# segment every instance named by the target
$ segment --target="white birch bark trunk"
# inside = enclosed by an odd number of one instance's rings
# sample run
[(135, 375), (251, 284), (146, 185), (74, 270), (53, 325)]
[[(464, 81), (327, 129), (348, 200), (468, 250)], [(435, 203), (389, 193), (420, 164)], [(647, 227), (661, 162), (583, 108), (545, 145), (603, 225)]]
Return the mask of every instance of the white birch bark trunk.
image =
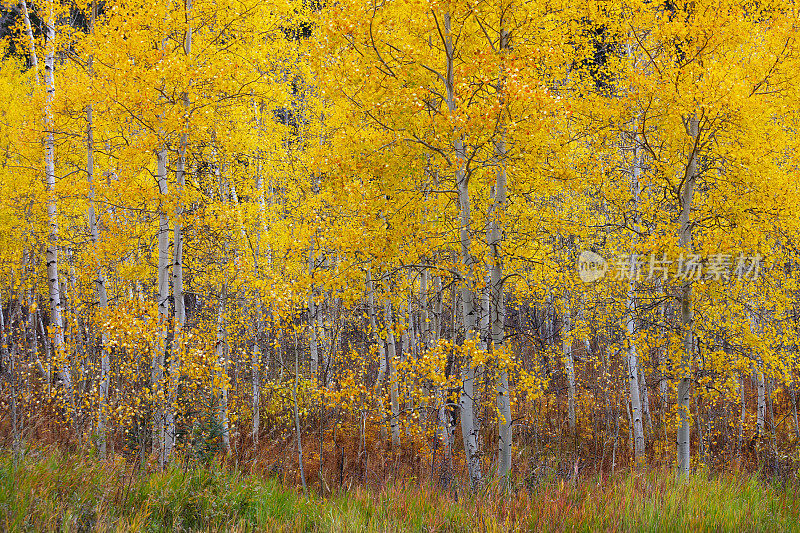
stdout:
[(40, 83), (38, 67), (38, 57), (34, 38), (32, 30), (32, 27), (26, 0), (21, 0), (22, 10), (26, 33), (29, 43), (31, 59), (31, 67), (34, 71), (36, 83), (37, 87)]
[[(753, 354), (754, 362), (752, 366), (756, 379), (757, 387), (756, 433), (758, 440), (764, 437), (766, 413), (767, 406), (766, 403), (766, 387), (763, 369), (763, 362), (760, 354)], [(760, 333), (759, 324), (754, 312), (748, 313), (752, 334), (757, 337)]]
[[(492, 352), (497, 353), (505, 349), (505, 307), (503, 290), (504, 258), (502, 250), (503, 230), (501, 222), (504, 218), (507, 196), (507, 179), (506, 160), (508, 151), (507, 144), (507, 132), (501, 115), (494, 148), (496, 161), (495, 182), (493, 189), (493, 202), (490, 209), (489, 229), (487, 242), (492, 262), (489, 279), (489, 323)], [(502, 365), (498, 370), (496, 386), (496, 404), (498, 412), (498, 475), (507, 482), (511, 467), (512, 443), (512, 425), (510, 399), (508, 380), (508, 369)], [(505, 102), (505, 56), (510, 48), (511, 34), (502, 26), (498, 48), (501, 62), (499, 73), (498, 92), (500, 99), (501, 110)]]
[(739, 376), (740, 399), (741, 405), (740, 421), (737, 445), (737, 456), (741, 461), (741, 456), (743, 437), (744, 426), (746, 414), (746, 398), (745, 381), (744, 376)]
[[(312, 282), (309, 289), (308, 302), (308, 307), (309, 317), (308, 321), (309, 327), (309, 345), (311, 369), (311, 373), (315, 380), (318, 376), (319, 352), (317, 333), (317, 316), (318, 310), (314, 298), (314, 286)], [(313, 280), (315, 257), (315, 241), (312, 236), (311, 246), (309, 252), (308, 264), (309, 278)]]
[[(472, 341), (476, 335), (477, 321), (474, 290), (471, 280), (475, 261), (470, 252), (471, 237), (470, 233), (471, 211), (470, 198), (468, 186), (469, 178), (466, 167), (466, 153), (463, 137), (457, 134), (453, 147), (456, 164), (455, 180), (460, 207), (459, 226), (460, 253), (462, 265), (461, 295), (465, 336), (465, 341)], [(475, 431), (473, 398), (474, 390), (474, 371), (469, 356), (464, 362), (462, 370), (462, 388), (459, 400), (459, 408), (466, 460), (471, 486), (475, 489), (480, 483), (482, 478), (478, 453), (477, 438)], [(452, 117), (457, 112), (454, 74), (455, 58), (450, 11), (445, 11), (444, 16), (444, 34), (442, 35), (446, 58), (446, 72), (445, 79), (446, 99), (449, 113)]]
[(378, 329), (376, 316), (374, 294), (374, 283), (371, 278), (371, 272), (367, 268), (366, 281), (368, 293), (368, 312), (372, 333), (375, 337), (378, 348), (379, 369), (375, 385), (376, 389), (380, 390), (386, 373), (386, 360), (385, 345)]
[[(183, 267), (182, 202), (181, 197), (185, 184), (186, 163), (188, 136), (187, 132), (188, 124), (184, 122), (184, 130), (181, 136), (176, 167), (176, 182), (178, 198), (173, 225), (173, 244), (172, 287), (175, 316), (175, 326), (173, 340), (173, 348), (169, 362), (169, 387), (166, 414), (165, 447), (165, 461), (171, 460), (177, 437), (175, 424), (184, 340), (185, 311), (183, 285)], [(191, 15), (192, 7), (192, 0), (186, 0), (185, 4), (186, 30), (184, 38), (184, 53), (187, 57), (191, 55), (192, 33)], [(188, 118), (189, 99), (185, 91), (182, 96), (182, 102)]]
[(757, 413), (756, 422), (757, 438), (764, 438), (766, 411), (766, 388), (764, 375), (760, 363), (757, 366), (755, 371), (757, 384)]
[(157, 176), (162, 205), (159, 206), (158, 263), (158, 326), (157, 339), (158, 345), (154, 351), (151, 373), (151, 387), (154, 395), (153, 402), (154, 416), (153, 447), (162, 468), (167, 459), (165, 451), (166, 438), (165, 433), (165, 403), (163, 385), (165, 357), (167, 348), (167, 337), (170, 318), (169, 313), (169, 297), (170, 265), (169, 242), (169, 221), (163, 204), (168, 194), (167, 185), (167, 149), (161, 149), (157, 154)]
[[(644, 436), (642, 414), (642, 408), (640, 396), (638, 355), (635, 342), (636, 328), (636, 276), (632, 275), (629, 284), (626, 301), (627, 360), (629, 400), (631, 410), (632, 424), (631, 430), (634, 444), (634, 457), (637, 464), (641, 462), (644, 456)], [(635, 116), (631, 121), (631, 130), (628, 136), (631, 144), (632, 157), (630, 172), (630, 185), (633, 208), (633, 232), (631, 236), (631, 262), (635, 261), (635, 246), (637, 242), (640, 222), (639, 206), (640, 202), (641, 153), (638, 132), (638, 121)], [(636, 60), (630, 40), (627, 44), (627, 54), (636, 64)], [(631, 272), (636, 272), (635, 265), (631, 264)], [(627, 139), (623, 139), (623, 148), (627, 143)]]
[[(98, 436), (98, 448), (101, 459), (105, 459), (107, 455), (106, 427), (107, 423), (110, 362), (107, 346), (107, 336), (103, 330), (100, 336), (100, 357), (99, 408), (97, 432)], [(87, 126), (87, 178), (89, 189), (88, 217), (94, 253), (98, 255), (99, 232), (95, 208), (95, 190), (94, 179), (95, 175), (94, 160), (94, 132), (93, 107), (90, 103), (86, 108)], [(97, 257), (95, 286), (96, 284), (97, 305), (103, 311), (108, 307), (108, 303), (105, 276), (99, 262), (99, 257)], [(97, 1), (93, 0), (91, 7), (89, 32), (93, 34), (97, 10)], [(92, 75), (92, 58), (90, 57), (88, 65), (89, 74)]]
[(301, 431), (297, 396), (297, 392), (299, 379), (299, 343), (295, 336), (295, 373), (292, 390), (293, 410), (298, 450), (298, 457), (302, 486), (306, 497), (308, 497), (308, 491), (304, 471), (303, 450), (302, 446)]
[[(626, 304), (627, 359), (629, 397), (631, 409), (633, 438), (634, 442), (634, 458), (638, 465), (644, 457), (644, 437), (642, 411), (638, 378), (639, 374), (638, 355), (635, 342), (636, 328), (636, 313), (635, 280), (633, 276), (628, 288)], [(639, 220), (640, 182), (640, 154), (636, 122), (634, 121), (632, 134), (633, 148), (633, 156), (631, 174), (631, 186), (634, 214), (634, 232), (638, 231)], [(637, 239), (635, 232), (632, 239), (634, 245)], [(632, 261), (635, 261), (632, 250)]]
[(53, 329), (53, 351), (60, 365), (59, 377), (69, 405), (70, 416), (74, 404), (72, 396), (72, 382), (70, 364), (68, 357), (64, 350), (64, 332), (62, 314), (61, 289), (59, 278), (59, 260), (58, 245), (59, 233), (55, 170), (55, 156), (54, 121), (52, 107), (55, 94), (54, 69), (55, 53), (55, 32), (54, 9), (52, 2), (48, 2), (48, 11), (45, 30), (46, 40), (45, 71), (45, 82), (46, 94), (44, 111), (46, 135), (45, 144), (45, 170), (49, 232), (46, 254), (48, 284), (51, 319), (50, 323)]
[(647, 383), (647, 380), (644, 369), (640, 364), (639, 369), (639, 383), (641, 395), (641, 399), (642, 411), (645, 423), (647, 428), (652, 432), (652, 418), (649, 401), (649, 395)]
[(216, 352), (217, 368), (216, 368), (219, 398), (218, 409), (218, 418), (220, 422), (222, 433), (222, 442), (226, 453), (230, 454), (231, 449), (230, 444), (230, 431), (228, 417), (228, 397), (227, 374), (227, 366), (225, 350), (226, 341), (225, 303), (227, 296), (227, 287), (223, 286), (220, 291), (217, 316), (216, 347)]
[[(107, 346), (107, 334), (103, 331), (100, 336), (100, 363), (98, 434), (98, 446), (101, 459), (105, 459), (107, 454), (106, 429), (108, 408), (107, 404), (109, 385), (110, 361)], [(94, 142), (93, 111), (91, 103), (87, 108), (87, 179), (89, 184), (90, 198), (88, 209), (88, 215), (92, 241), (96, 254), (98, 253), (99, 233), (95, 207), (94, 170)], [(96, 278), (95, 282), (98, 307), (103, 311), (108, 307), (108, 303), (105, 276), (99, 263), (98, 257), (96, 266)]]
[[(685, 280), (682, 285), (680, 298), (681, 310), (681, 321), (684, 337), (683, 351), (679, 369), (679, 380), (677, 388), (679, 421), (677, 433), (678, 470), (680, 475), (687, 477), (690, 471), (690, 409), (693, 351), (694, 353), (693, 329), (694, 321), (692, 305), (692, 280)], [(692, 230), (691, 213), (697, 173), (697, 153), (699, 145), (699, 121), (694, 115), (687, 119), (687, 134), (692, 140), (692, 149), (686, 167), (680, 194), (681, 213), (679, 219), (680, 234), (679, 245), (685, 253), (692, 253)]]
[(390, 389), (390, 398), (391, 418), (390, 423), (392, 442), (393, 446), (398, 447), (400, 443), (399, 402), (399, 387), (398, 378), (396, 370), (396, 346), (392, 305), (391, 301), (387, 299), (385, 306), (387, 361)]
[[(258, 445), (260, 429), (260, 391), (261, 387), (260, 370), (261, 351), (259, 343), (262, 335), (263, 330), (259, 320), (257, 338), (253, 344), (251, 368), (252, 370), (251, 380), (252, 394), (252, 420), (251, 435), (254, 445)], [(259, 304), (259, 313), (262, 307)]]
[[(257, 300), (256, 339), (253, 345), (251, 373), (252, 397), (252, 428), (251, 432), (254, 445), (258, 443), (260, 428), (260, 402), (261, 380), (261, 352), (260, 343), (263, 339), (264, 333), (264, 311), (261, 294), (256, 293)], [(261, 245), (263, 237), (266, 233), (266, 206), (261, 159), (259, 152), (256, 173), (256, 188), (258, 193), (259, 211), (259, 219), (256, 225), (256, 246), (254, 266), (255, 275), (259, 277), (262, 259)], [(254, 102), (257, 129), (261, 132), (261, 124), (259, 108)], [(267, 264), (271, 267), (271, 252), (267, 246)]]
[(564, 298), (564, 310), (562, 332), (562, 339), (565, 371), (567, 379), (568, 393), (568, 412), (567, 416), (568, 422), (568, 426), (571, 432), (575, 432), (576, 426), (575, 395), (575, 378), (573, 348), (572, 349), (573, 341), (571, 334), (572, 326), (572, 318), (569, 303), (569, 295)]

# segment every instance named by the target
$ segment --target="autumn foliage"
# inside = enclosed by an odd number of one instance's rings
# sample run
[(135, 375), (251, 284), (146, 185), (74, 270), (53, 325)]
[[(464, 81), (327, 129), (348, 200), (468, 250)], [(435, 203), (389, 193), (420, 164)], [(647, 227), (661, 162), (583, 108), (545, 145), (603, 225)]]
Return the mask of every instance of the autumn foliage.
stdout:
[[(28, 442), (49, 442), (162, 467), (179, 457), (205, 461), (215, 456), (325, 490), (411, 476), (448, 486), (455, 480), (531, 483), (546, 470), (567, 477), (629, 465), (762, 469), (776, 474), (793, 467), (800, 439), (797, 405), (798, 341), (798, 222), (799, 16), (792, 3), (513, 0), (346, 0), (328, 3), (247, 0), (78, 3), (45, 0), (4, 6), (0, 90), (0, 290), (2, 343), (1, 438), (16, 451)], [(599, 280), (581, 280), (587, 257), (601, 259)]]

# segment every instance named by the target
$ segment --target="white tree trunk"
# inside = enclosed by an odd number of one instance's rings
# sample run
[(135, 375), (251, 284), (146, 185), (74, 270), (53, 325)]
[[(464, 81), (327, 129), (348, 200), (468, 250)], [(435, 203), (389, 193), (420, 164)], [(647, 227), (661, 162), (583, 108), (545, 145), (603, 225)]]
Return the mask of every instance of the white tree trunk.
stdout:
[(400, 443), (399, 402), (399, 387), (398, 378), (396, 370), (396, 344), (395, 337), (392, 304), (388, 298), (385, 305), (387, 360), (390, 388), (390, 396), (391, 418), (390, 424), (392, 441), (393, 446), (397, 447)]
[[(507, 133), (501, 116), (495, 143), (496, 168), (495, 173), (496, 181), (493, 189), (493, 200), (489, 216), (489, 231), (487, 237), (487, 243), (492, 261), (489, 280), (488, 300), (490, 333), (493, 354), (505, 348), (505, 307), (503, 291), (503, 277), (504, 257), (501, 247), (503, 239), (503, 229), (500, 222), (504, 218), (507, 196), (507, 181), (506, 160), (508, 151), (507, 144)], [(511, 467), (512, 441), (512, 422), (507, 368), (501, 366), (498, 370), (496, 389), (496, 404), (498, 411), (498, 475), (504, 478), (507, 483)], [(511, 34), (501, 26), (499, 48), (501, 65), (499, 75), (498, 92), (502, 109), (505, 102), (505, 55), (510, 47)]]
[[(691, 280), (685, 280), (682, 285), (680, 298), (681, 308), (681, 323), (684, 335), (683, 352), (679, 370), (679, 380), (677, 388), (679, 421), (677, 435), (678, 475), (688, 476), (690, 469), (690, 389), (692, 377), (692, 363), (694, 348), (693, 333), (692, 284)], [(680, 195), (681, 213), (679, 219), (680, 234), (679, 245), (687, 254), (692, 252), (692, 230), (691, 213), (697, 173), (697, 152), (699, 144), (699, 120), (692, 116), (687, 119), (687, 134), (692, 140), (692, 149), (686, 167)]]
[[(640, 400), (638, 355), (635, 342), (636, 328), (636, 314), (635, 279), (633, 275), (629, 284), (626, 301), (627, 360), (629, 399), (631, 409), (632, 423), (631, 429), (634, 443), (634, 457), (637, 464), (644, 459), (644, 436), (641, 400)], [(633, 119), (631, 126), (630, 139), (631, 143), (632, 157), (630, 175), (630, 183), (633, 208), (633, 233), (631, 237), (631, 261), (634, 261), (635, 247), (640, 221), (639, 209), (640, 197), (641, 153), (639, 142), (637, 119)], [(628, 55), (632, 55), (629, 43), (628, 48)]]
[[(106, 348), (107, 342), (107, 336), (103, 330), (100, 337), (100, 357), (101, 363), (100, 368), (99, 392), (98, 441), (100, 457), (105, 460), (107, 454), (106, 429), (108, 407), (107, 403), (109, 384), (110, 362), (108, 352)], [(88, 209), (88, 214), (91, 236), (95, 254), (98, 254), (99, 233), (95, 207), (94, 170), (94, 144), (93, 111), (91, 103), (87, 108), (87, 178), (89, 186), (90, 198)], [(107, 308), (108, 304), (105, 277), (99, 262), (96, 265), (96, 277), (95, 281), (98, 307), (103, 310)]]
[(562, 339), (564, 359), (564, 363), (567, 380), (568, 392), (568, 426), (571, 432), (575, 432), (576, 426), (575, 395), (576, 388), (575, 383), (574, 361), (573, 352), (573, 340), (571, 335), (572, 323), (572, 318), (569, 303), (569, 296), (567, 295), (564, 300), (564, 309), (562, 333)]
[(368, 312), (372, 333), (375, 337), (378, 348), (378, 352), (379, 368), (375, 386), (380, 391), (386, 372), (386, 360), (385, 345), (378, 329), (375, 307), (374, 292), (374, 283), (371, 278), (371, 272), (367, 268), (366, 276), (366, 280), (368, 295)]
[[(466, 166), (466, 153), (463, 137), (457, 134), (453, 146), (456, 162), (455, 181), (460, 208), (459, 223), (459, 234), (463, 277), (460, 282), (460, 287), (466, 342), (475, 338), (477, 326), (477, 315), (475, 307), (475, 294), (471, 279), (475, 261), (470, 252), (471, 236), (471, 209), (468, 185), (469, 177)], [(469, 357), (464, 362), (462, 370), (462, 389), (459, 400), (459, 407), (463, 440), (471, 486), (475, 489), (480, 483), (482, 478), (479, 460), (474, 420), (473, 400), (474, 372)], [(448, 10), (444, 15), (444, 34), (442, 35), (446, 58), (446, 73), (445, 78), (446, 102), (450, 115), (454, 115), (457, 109), (454, 76), (455, 57), (450, 14)]]
[[(254, 444), (258, 444), (260, 428), (260, 401), (261, 379), (261, 351), (260, 344), (263, 340), (265, 319), (261, 293), (256, 293), (257, 300), (256, 339), (253, 346), (251, 373), (252, 397), (252, 438)], [(254, 268), (256, 277), (260, 275), (261, 261), (261, 243), (266, 230), (266, 207), (261, 160), (259, 156), (257, 164), (256, 176), (255, 178), (259, 204), (259, 219), (256, 225), (256, 239)], [(254, 103), (257, 128), (261, 131), (260, 113), (258, 107)], [(268, 247), (267, 254), (267, 264), (271, 267), (271, 252)]]
[[(319, 352), (317, 333), (317, 318), (318, 310), (314, 298), (314, 286), (312, 282), (309, 289), (308, 302), (308, 307), (309, 317), (308, 321), (309, 327), (309, 345), (311, 369), (311, 373), (315, 380), (318, 376)], [(309, 251), (308, 266), (309, 276), (313, 281), (313, 276), (315, 264), (315, 241), (312, 237), (311, 246)]]
[(221, 426), (223, 445), (226, 453), (230, 455), (230, 431), (228, 419), (228, 402), (227, 365), (225, 353), (226, 339), (225, 306), (225, 302), (227, 295), (227, 287), (223, 286), (220, 291), (218, 306), (216, 340), (217, 380), (219, 386), (218, 420)]
[[(165, 461), (171, 460), (177, 437), (175, 423), (181, 368), (184, 340), (183, 330), (185, 322), (185, 311), (183, 285), (183, 265), (182, 206), (179, 199), (175, 214), (173, 240), (172, 288), (175, 314), (175, 327), (173, 341), (173, 348), (169, 362), (169, 387), (166, 414), (165, 447)], [(185, 123), (180, 142), (176, 170), (176, 180), (178, 199), (182, 195), (185, 184), (188, 124)], [(191, 0), (185, 0), (185, 15), (187, 23), (187, 27), (184, 38), (184, 52), (186, 56), (191, 56), (192, 32), (191, 16), (192, 4)], [(181, 98), (188, 117), (189, 98), (188, 94), (184, 92)]]
[[(165, 447), (167, 441), (165, 433), (165, 403), (163, 385), (165, 356), (167, 348), (167, 337), (170, 318), (169, 313), (169, 291), (170, 269), (169, 238), (169, 221), (164, 207), (162, 204), (159, 208), (158, 261), (158, 312), (159, 316), (157, 337), (158, 345), (154, 351), (151, 373), (151, 385), (154, 395), (154, 416), (153, 447), (162, 468), (167, 459)], [(168, 193), (167, 186), (167, 149), (161, 149), (157, 154), (157, 176), (159, 189), (163, 204)]]
[(29, 41), (30, 58), (31, 62), (31, 67), (34, 71), (36, 84), (38, 86), (40, 82), (38, 67), (38, 57), (28, 9), (26, 0), (21, 0), (22, 10), (26, 33)]
[(755, 372), (757, 380), (757, 413), (756, 422), (757, 436), (759, 439), (764, 438), (766, 411), (766, 388), (764, 375), (759, 362)]
[(48, 197), (47, 206), (49, 225), (49, 235), (46, 253), (49, 299), (51, 315), (50, 323), (53, 329), (53, 351), (57, 359), (61, 359), (59, 377), (71, 410), (74, 405), (72, 397), (72, 383), (70, 363), (64, 348), (64, 335), (62, 315), (61, 290), (59, 281), (58, 252), (58, 236), (59, 232), (55, 169), (55, 156), (54, 123), (52, 107), (55, 94), (54, 73), (55, 49), (55, 22), (52, 2), (49, 1), (45, 32), (46, 36), (45, 74), (46, 95), (44, 112), (46, 133), (45, 148), (45, 166), (46, 188)]

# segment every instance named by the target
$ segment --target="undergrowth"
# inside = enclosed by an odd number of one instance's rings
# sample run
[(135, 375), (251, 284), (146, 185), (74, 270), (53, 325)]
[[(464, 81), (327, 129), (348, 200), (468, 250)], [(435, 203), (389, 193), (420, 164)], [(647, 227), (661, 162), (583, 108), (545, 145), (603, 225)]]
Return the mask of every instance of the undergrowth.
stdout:
[(499, 491), (497, 483), (488, 483), (474, 494), (460, 495), (425, 485), (395, 482), (379, 489), (356, 488), (323, 497), (313, 494), (308, 497), (270, 477), (246, 473), (213, 461), (205, 466), (175, 464), (164, 471), (138, 471), (126, 461), (102, 462), (90, 456), (65, 453), (57, 450), (32, 448), (16, 464), (9, 452), (0, 454), (0, 530), (9, 531), (307, 531), (312, 532), (383, 531), (665, 531), (800, 531), (800, 497), (795, 482), (767, 483), (755, 477), (726, 474), (694, 474), (686, 483), (675, 479), (674, 472), (662, 470), (624, 472), (613, 477), (597, 475), (569, 480), (545, 479), (534, 486), (509, 493)]

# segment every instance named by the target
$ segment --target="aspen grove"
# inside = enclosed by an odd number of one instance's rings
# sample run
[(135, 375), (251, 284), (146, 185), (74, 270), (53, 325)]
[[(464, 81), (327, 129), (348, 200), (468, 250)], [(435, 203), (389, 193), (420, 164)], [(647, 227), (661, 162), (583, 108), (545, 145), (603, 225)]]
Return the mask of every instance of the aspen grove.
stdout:
[(340, 0), (334, 3), (293, 0), (20, 0), (3, 1), (0, 27), (0, 442), (18, 454), (30, 443), (47, 443), (158, 468), (183, 459), (219, 457), (319, 491), (378, 481), (391, 474), (477, 489), (490, 481), (519, 487), (551, 472), (608, 472), (621, 467), (670, 466), (682, 477), (703, 468), (777, 471), (796, 465), (800, 443), (797, 390), (800, 378), (800, 179), (800, 10), (794, 1), (664, 0)]

